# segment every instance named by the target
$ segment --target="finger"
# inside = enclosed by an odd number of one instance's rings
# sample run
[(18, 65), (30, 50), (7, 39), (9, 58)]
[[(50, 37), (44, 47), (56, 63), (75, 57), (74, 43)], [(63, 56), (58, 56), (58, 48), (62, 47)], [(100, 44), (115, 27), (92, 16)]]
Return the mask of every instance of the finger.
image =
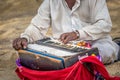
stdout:
[(64, 38), (64, 34), (60, 35), (60, 38), (58, 38), (62, 41)]
[(13, 41), (12, 45), (14, 49), (15, 47), (16, 41), (18, 39), (13, 40)]
[(27, 48), (27, 42), (24, 38), (24, 40), (22, 40), (21, 44), (24, 50), (25, 49)]
[(63, 41), (66, 39), (67, 35), (67, 33), (65, 33), (60, 36), (60, 40)]
[(18, 49), (22, 49), (22, 44), (21, 46), (22, 41), (21, 38), (17, 40), (16, 45), (17, 49), (20, 50)]
[(16, 38), (13, 42), (13, 48), (16, 50), (18, 50), (17, 44), (18, 38)]
[(71, 39), (71, 36), (69, 34), (63, 42), (64, 44), (68, 43)]
[(70, 41), (77, 39), (76, 34), (74, 32), (70, 32), (70, 34), (69, 32), (65, 40), (64, 39), (64, 43), (68, 43)]

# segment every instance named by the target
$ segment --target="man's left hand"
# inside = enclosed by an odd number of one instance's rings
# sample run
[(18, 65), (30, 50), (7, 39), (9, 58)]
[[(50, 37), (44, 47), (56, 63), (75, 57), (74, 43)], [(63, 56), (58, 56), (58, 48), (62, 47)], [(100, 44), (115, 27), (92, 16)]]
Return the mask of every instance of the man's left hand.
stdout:
[(78, 39), (78, 37), (76, 33), (77, 32), (67, 32), (69, 33), (65, 33), (61, 34), (60, 39), (64, 44), (68, 43), (70, 41)]

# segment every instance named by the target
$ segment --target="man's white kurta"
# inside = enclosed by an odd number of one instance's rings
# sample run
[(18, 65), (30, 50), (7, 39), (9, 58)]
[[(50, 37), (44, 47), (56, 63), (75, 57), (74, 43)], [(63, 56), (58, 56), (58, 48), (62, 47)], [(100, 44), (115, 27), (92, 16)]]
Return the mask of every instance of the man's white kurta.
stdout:
[(46, 34), (50, 26), (51, 28), (52, 26), (52, 37), (57, 38), (59, 38), (62, 33), (71, 32), (75, 30), (78, 30), (80, 34), (79, 40), (87, 40), (91, 41), (92, 47), (98, 47), (100, 54), (102, 57), (104, 63), (112, 62), (117, 59), (117, 55), (119, 48), (112, 40), (109, 34), (110, 33), (112, 24), (111, 21), (109, 14), (108, 9), (106, 5), (106, 1), (104, 0), (76, 0), (76, 2), (74, 6), (73, 5), (72, 10), (70, 9), (65, 1), (66, 0), (44, 0), (39, 9), (38, 10), (38, 14), (32, 19), (31, 23), (24, 33), (21, 34), (21, 37), (27, 38), (28, 41), (31, 42), (41, 39), (47, 36), (46, 35)]

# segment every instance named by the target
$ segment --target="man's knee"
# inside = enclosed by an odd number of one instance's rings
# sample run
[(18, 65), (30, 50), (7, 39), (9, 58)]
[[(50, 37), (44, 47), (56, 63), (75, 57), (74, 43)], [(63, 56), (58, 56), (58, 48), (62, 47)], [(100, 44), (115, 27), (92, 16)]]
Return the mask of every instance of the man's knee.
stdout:
[(99, 53), (101, 57), (103, 63), (105, 64), (114, 62), (117, 58), (116, 55), (116, 51), (114, 47), (109, 43), (107, 42), (108, 43), (101, 42), (97, 42), (99, 43), (95, 43), (91, 46), (93, 47), (97, 47), (99, 51)]

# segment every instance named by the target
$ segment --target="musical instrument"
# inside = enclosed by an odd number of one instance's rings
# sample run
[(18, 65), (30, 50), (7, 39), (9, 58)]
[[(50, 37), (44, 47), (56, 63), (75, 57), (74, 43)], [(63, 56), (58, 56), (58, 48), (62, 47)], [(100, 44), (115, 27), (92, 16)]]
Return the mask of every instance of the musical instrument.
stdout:
[[(76, 62), (78, 61), (78, 56), (89, 56), (94, 54), (95, 55), (99, 55), (98, 50), (97, 48), (90, 48), (85, 46), (85, 44), (87, 45), (87, 43), (84, 43), (80, 42), (81, 41), (72, 42), (72, 41), (67, 44), (63, 44), (61, 41), (51, 38), (48, 38), (40, 40), (37, 41), (33, 44), (28, 44), (28, 48), (24, 50), (19, 50), (18, 53), (20, 60), (21, 64), (26, 67), (37, 70), (57, 70), (61, 69), (66, 68), (72, 65)], [(80, 44), (81, 43), (81, 46), (79, 46)], [(83, 44), (83, 47), (82, 45)]]

